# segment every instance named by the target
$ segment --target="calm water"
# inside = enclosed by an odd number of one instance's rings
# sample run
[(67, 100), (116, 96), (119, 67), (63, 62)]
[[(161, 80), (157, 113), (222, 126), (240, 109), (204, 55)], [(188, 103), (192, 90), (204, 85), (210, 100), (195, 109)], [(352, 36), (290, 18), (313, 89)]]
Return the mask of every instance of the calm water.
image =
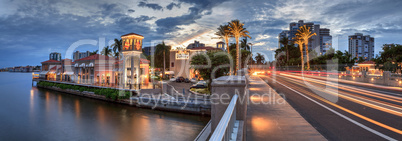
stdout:
[(143, 109), (100, 101), (38, 88), (31, 86), (31, 73), (16, 73), (0, 72), (0, 140), (97, 140), (193, 140), (208, 121), (210, 117), (202, 117), (193, 115), (164, 112), (147, 109)]

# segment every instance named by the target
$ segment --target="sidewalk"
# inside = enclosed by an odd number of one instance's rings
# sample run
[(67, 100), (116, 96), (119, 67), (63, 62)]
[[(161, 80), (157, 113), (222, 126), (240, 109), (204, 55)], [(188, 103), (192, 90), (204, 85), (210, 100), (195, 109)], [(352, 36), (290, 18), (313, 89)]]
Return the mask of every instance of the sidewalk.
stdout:
[[(247, 135), (246, 133), (247, 140), (327, 140), (314, 128), (294, 109), (278, 94), (268, 85), (262, 80), (259, 77), (251, 76), (249, 86), (250, 94), (249, 92), (250, 99), (250, 103), (247, 109)], [(251, 102), (272, 102), (269, 104), (254, 104)], [(260, 96), (264, 94), (266, 94), (261, 100)]]

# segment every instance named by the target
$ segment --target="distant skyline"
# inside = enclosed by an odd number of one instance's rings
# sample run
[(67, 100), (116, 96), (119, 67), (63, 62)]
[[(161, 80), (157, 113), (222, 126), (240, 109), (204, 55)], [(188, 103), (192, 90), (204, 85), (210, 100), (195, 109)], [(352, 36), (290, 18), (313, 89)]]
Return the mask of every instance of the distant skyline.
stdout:
[[(144, 46), (149, 46), (151, 42), (159, 42), (163, 40), (171, 46), (185, 46), (197, 39), (208, 46), (215, 46), (215, 43), (222, 40), (212, 39), (217, 27), (237, 18), (244, 23), (252, 38), (249, 42), (254, 43), (253, 52), (265, 53), (272, 62), (272, 54), (278, 45), (277, 37), (280, 32), (289, 28), (289, 23), (302, 20), (319, 24), (324, 28), (329, 28), (333, 37), (333, 48), (343, 51), (348, 49), (348, 36), (358, 32), (375, 37), (375, 55), (379, 52), (383, 44), (390, 43), (402, 44), (402, 28), (402, 1), (396, 0), (354, 1), (341, 0), (337, 1), (327, 1), (291, 0), (279, 1), (257, 0), (236, 0), (232, 1), (222, 0), (205, 0), (200, 1), (182, 0), (148, 0), (144, 1), (122, 0), (118, 1), (102, 0), (87, 0), (83, 1), (73, 0), (61, 0), (57, 1), (43, 0), (0, 0), (0, 68), (16, 66), (37, 65), (49, 59), (49, 52), (60, 52), (64, 58), (68, 47), (79, 40), (98, 40), (105, 37), (106, 42), (115, 38), (119, 39), (121, 35), (133, 32), (144, 36)], [(92, 51), (99, 48), (87, 45), (77, 49), (81, 51)], [(230, 43), (235, 43), (233, 38)]]

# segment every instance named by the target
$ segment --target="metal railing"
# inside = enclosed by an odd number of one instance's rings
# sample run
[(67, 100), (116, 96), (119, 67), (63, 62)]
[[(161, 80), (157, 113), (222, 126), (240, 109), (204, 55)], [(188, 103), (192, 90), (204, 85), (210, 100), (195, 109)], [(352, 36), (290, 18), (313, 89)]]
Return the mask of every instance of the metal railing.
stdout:
[(236, 93), (232, 98), (226, 110), (219, 123), (215, 129), (210, 139), (210, 141), (227, 141), (231, 140), (231, 137), (236, 119), (236, 105), (238, 97), (238, 96)]

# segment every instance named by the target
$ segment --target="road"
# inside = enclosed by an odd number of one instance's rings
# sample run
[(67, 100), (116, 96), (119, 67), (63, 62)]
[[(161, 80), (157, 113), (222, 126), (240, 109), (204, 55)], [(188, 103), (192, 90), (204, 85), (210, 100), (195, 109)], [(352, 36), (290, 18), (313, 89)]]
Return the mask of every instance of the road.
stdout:
[(402, 140), (402, 96), (400, 95), (402, 92), (352, 84), (340, 83), (336, 83), (319, 79), (312, 77), (303, 77), (299, 74), (293, 73), (278, 73), (275, 75), (260, 75), (260, 77), (279, 93), (284, 94), (287, 102), (294, 108), (328, 140)]

